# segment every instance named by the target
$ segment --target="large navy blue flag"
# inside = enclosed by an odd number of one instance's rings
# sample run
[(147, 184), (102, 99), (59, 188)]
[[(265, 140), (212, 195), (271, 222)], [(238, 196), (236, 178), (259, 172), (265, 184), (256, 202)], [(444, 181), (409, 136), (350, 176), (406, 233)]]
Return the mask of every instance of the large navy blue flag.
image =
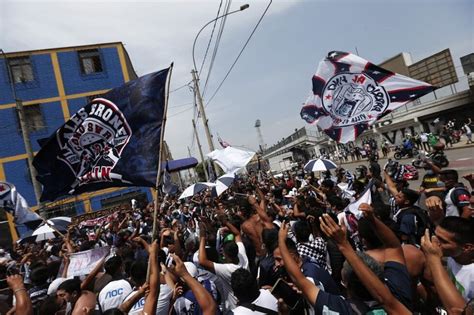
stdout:
[(164, 112), (166, 92), (166, 85), (169, 68), (144, 76), (111, 90), (83, 107), (52, 135), (42, 147), (34, 159), (33, 164), (38, 173), (37, 179), (43, 186), (41, 201), (51, 201), (65, 195), (72, 195), (117, 186), (155, 186), (158, 164), (161, 129)]
[(312, 92), (300, 112), (301, 118), (312, 124), (316, 124), (331, 138), (340, 143), (346, 143), (355, 139), (378, 120), (397, 108), (426, 94), (433, 91), (436, 87), (426, 83), (383, 69), (360, 57), (350, 53), (332, 51), (319, 65), (316, 73), (312, 79)]

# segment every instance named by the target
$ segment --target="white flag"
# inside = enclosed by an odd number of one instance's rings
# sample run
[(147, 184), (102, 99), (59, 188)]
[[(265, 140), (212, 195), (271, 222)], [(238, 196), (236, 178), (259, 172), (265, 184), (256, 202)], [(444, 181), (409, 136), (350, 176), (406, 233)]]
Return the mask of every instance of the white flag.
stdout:
[(356, 55), (344, 52), (332, 51), (319, 65), (317, 71), (312, 79), (312, 92), (300, 112), (301, 118), (312, 124), (316, 123), (327, 135), (337, 142), (344, 143), (355, 140), (362, 132), (370, 127), (379, 119), (397, 108), (426, 94), (433, 91), (436, 87), (426, 83), (383, 69)]
[(0, 207), (3, 207), (5, 210), (13, 215), (15, 223), (18, 224), (22, 224), (33, 221), (41, 220), (40, 216), (34, 212), (29, 209), (27, 202), (17, 191), (15, 185), (5, 182), (0, 182)]
[(250, 151), (246, 151), (234, 148), (229, 146), (224, 149), (220, 150), (215, 150), (207, 154), (208, 158), (209, 157), (219, 165), (225, 173), (235, 173), (240, 169), (248, 164), (255, 154), (255, 152)]
[(372, 203), (371, 190), (373, 183), (374, 182), (370, 181), (366, 188), (365, 192), (355, 201), (349, 204), (344, 210), (344, 212), (349, 212), (355, 215), (357, 219), (361, 218), (363, 212), (359, 210), (359, 206), (363, 203), (366, 203), (370, 205)]

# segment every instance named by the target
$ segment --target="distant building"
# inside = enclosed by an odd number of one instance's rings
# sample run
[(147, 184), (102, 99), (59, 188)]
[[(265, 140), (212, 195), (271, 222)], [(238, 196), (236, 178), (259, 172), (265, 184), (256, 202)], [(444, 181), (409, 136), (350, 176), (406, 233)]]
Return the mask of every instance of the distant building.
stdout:
[[(13, 77), (13, 84), (18, 98), (23, 101), (27, 127), (29, 128), (30, 138), (34, 153), (40, 149), (37, 140), (48, 137), (72, 115), (96, 96), (137, 77), (125, 48), (121, 42), (115, 42), (90, 45), (6, 53), (6, 59), (0, 54), (0, 181), (12, 182), (34, 210), (38, 208), (28, 168), (27, 157), (17, 115), (7, 67), (10, 67)], [(46, 205), (47, 209), (42, 212), (43, 217), (66, 215), (71, 216), (115, 205), (131, 198), (145, 201), (152, 198), (150, 189), (130, 188), (118, 189), (112, 188), (60, 200)], [(0, 234), (5, 227), (0, 223)]]

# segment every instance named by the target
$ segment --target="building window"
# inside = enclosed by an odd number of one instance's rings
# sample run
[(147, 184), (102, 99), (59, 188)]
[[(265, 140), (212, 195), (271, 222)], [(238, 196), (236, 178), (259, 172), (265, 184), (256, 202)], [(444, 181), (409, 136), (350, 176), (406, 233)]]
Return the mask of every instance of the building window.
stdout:
[(78, 52), (79, 60), (80, 61), (81, 73), (86, 75), (91, 74), (98, 73), (103, 71), (103, 69), (100, 56), (98, 49), (91, 49), (89, 50), (83, 50)]
[(31, 62), (29, 57), (19, 57), (17, 58), (8, 58), (8, 62), (12, 75), (14, 83), (23, 83), (27, 82), (34, 81), (34, 76)]
[(28, 128), (29, 131), (32, 132), (40, 131), (46, 128), (46, 127), (43, 115), (41, 109), (40, 104), (35, 104), (33, 105), (23, 106), (23, 110), (25, 119), (25, 123)]
[(72, 217), (77, 215), (77, 212), (76, 203), (72, 202), (69, 203), (61, 204), (50, 207), (47, 207), (40, 210), (40, 215), (45, 219), (53, 218), (54, 217), (63, 216)]

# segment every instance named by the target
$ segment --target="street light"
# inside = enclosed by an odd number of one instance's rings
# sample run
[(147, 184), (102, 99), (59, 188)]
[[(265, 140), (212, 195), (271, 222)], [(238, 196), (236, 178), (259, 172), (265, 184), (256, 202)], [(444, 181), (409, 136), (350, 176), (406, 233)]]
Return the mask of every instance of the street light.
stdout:
[(249, 8), (249, 4), (242, 5), (238, 10), (232, 11), (217, 17), (204, 25), (199, 31), (196, 36), (194, 40), (192, 52), (193, 64), (194, 68), (191, 72), (193, 78), (194, 86), (194, 91), (197, 101), (199, 108), (199, 112), (200, 112), (206, 134), (207, 140), (209, 145), (209, 149), (211, 152), (214, 151), (214, 147), (211, 134), (209, 130), (208, 121), (206, 116), (202, 98), (200, 91), (199, 84), (199, 73), (198, 75), (195, 59), (195, 46), (198, 38), (200, 34), (207, 26), (221, 18), (225, 17), (234, 13), (242, 11)]
[(249, 8), (249, 4), (244, 4), (237, 10), (232, 11), (217, 17), (204, 25), (197, 34), (194, 40), (192, 52), (193, 61), (194, 69), (196, 72), (197, 70), (195, 59), (195, 46), (198, 38), (200, 34), (207, 26), (221, 18), (225, 17), (234, 13), (236, 13), (244, 10), (248, 8)]

